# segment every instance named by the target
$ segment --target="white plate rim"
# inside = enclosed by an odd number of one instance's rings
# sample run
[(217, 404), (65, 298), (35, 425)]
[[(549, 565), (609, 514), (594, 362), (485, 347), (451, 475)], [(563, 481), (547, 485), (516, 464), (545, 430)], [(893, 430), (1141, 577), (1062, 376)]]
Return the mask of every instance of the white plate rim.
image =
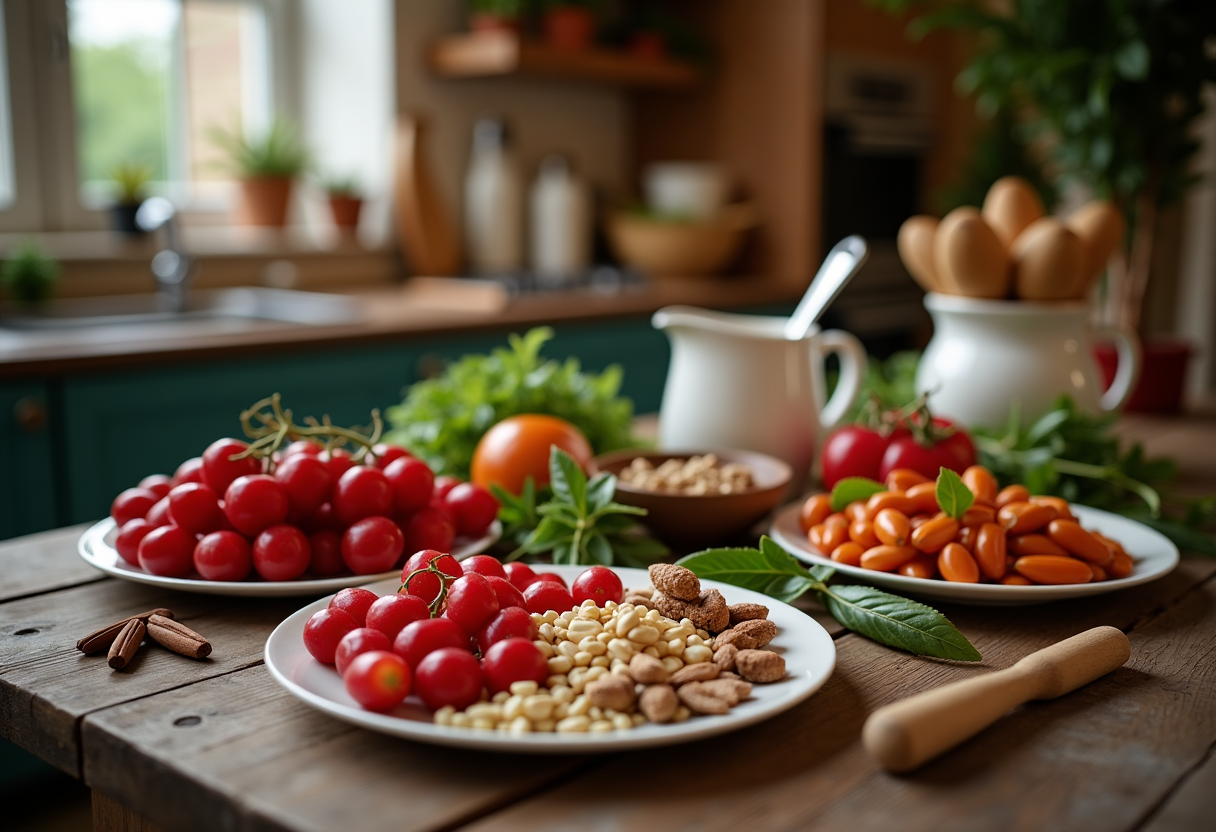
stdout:
[[(822, 687), (835, 669), (836, 646), (830, 634), (810, 616), (786, 604), (756, 592), (706, 579), (702, 586), (719, 589), (730, 603), (764, 603), (780, 629), (773, 645), (797, 656), (805, 654), (813, 659), (808, 665), (787, 666), (790, 675), (781, 683), (754, 686), (754, 699), (738, 704), (728, 715), (693, 718), (683, 723), (662, 725), (647, 724), (630, 730), (603, 734), (530, 734), (518, 737), (492, 732), (436, 725), (430, 722), (371, 712), (314, 692), (292, 678), (292, 662), (302, 663), (314, 672), (320, 669), (332, 674), (331, 685), (338, 679), (335, 669), (323, 667), (308, 655), (302, 643), (303, 624), (313, 613), (327, 606), (329, 598), (321, 599), (298, 610), (282, 622), (268, 637), (264, 653), (265, 664), (274, 679), (301, 702), (339, 719), (381, 733), (431, 744), (509, 753), (570, 754), (617, 751), (677, 744), (730, 732), (770, 718), (800, 704)], [(645, 570), (613, 567), (627, 585), (650, 584)], [(569, 581), (587, 566), (546, 566)], [(390, 581), (365, 585), (371, 590), (381, 592), (394, 588)]]
[[(108, 539), (118, 524), (111, 516), (85, 530), (77, 541), (77, 553), (91, 566), (113, 577), (132, 582), (194, 593), (238, 597), (284, 597), (313, 595), (336, 592), (341, 589), (391, 577), (399, 577), (400, 570), (364, 575), (348, 575), (326, 578), (273, 582), (255, 579), (236, 582), (226, 581), (211, 581), (200, 578), (177, 578), (153, 575), (124, 561)], [(500, 538), (502, 528), (501, 523), (495, 519), (486, 535), (476, 540), (458, 540), (452, 554), (461, 560), (483, 551)]]
[(1103, 594), (1148, 583), (1163, 577), (1174, 569), (1180, 561), (1180, 552), (1169, 539), (1152, 528), (1126, 517), (1086, 506), (1072, 505), (1073, 514), (1085, 525), (1124, 543), (1136, 565), (1129, 577), (1095, 583), (1062, 585), (1010, 586), (995, 584), (967, 584), (911, 577), (865, 569), (836, 562), (811, 549), (797, 523), (801, 502), (796, 502), (781, 510), (774, 519), (768, 532), (772, 539), (801, 561), (814, 565), (825, 565), (870, 584), (926, 598), (976, 605), (1010, 605), (1031, 604)]

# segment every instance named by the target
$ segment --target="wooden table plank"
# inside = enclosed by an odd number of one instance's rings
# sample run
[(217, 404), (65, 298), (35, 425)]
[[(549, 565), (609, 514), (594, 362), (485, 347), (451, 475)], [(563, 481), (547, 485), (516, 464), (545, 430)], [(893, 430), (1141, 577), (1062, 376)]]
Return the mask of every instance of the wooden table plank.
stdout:
[(1207, 827), (1212, 823), (1213, 804), (1216, 793), (1216, 746), (1212, 746), (1201, 764), (1192, 770), (1142, 828), (1142, 832), (1190, 832)]
[(151, 820), (174, 830), (419, 830), (452, 828), (521, 796), (549, 787), (554, 781), (578, 775), (587, 758), (509, 755), (472, 752), (414, 743), (373, 733), (327, 716), (295, 700), (276, 684), (265, 667), (256, 667), (88, 715), (83, 726), (85, 780), (89, 785), (139, 810)]
[[(820, 825), (819, 816), (858, 793), (876, 801), (873, 782), (894, 789), (902, 781), (881, 772), (858, 742), (865, 717), (877, 707), (951, 681), (1007, 665), (1040, 647), (1101, 623), (1128, 628), (1168, 607), (1216, 574), (1216, 562), (1188, 560), (1173, 574), (1153, 584), (1096, 599), (1030, 607), (988, 608), (949, 607), (945, 610), (986, 656), (981, 667), (922, 659), (891, 651), (852, 634), (837, 640), (838, 668), (823, 690), (790, 712), (743, 732), (675, 748), (656, 758), (654, 751), (620, 755), (595, 772), (513, 806), (469, 828), (479, 830), (598, 828), (799, 829), (813, 825), (827, 829), (858, 827), (871, 808), (865, 803), (852, 803), (853, 813)], [(1035, 792), (1005, 791), (1005, 782), (1026, 785), (1037, 754), (1064, 748), (1061, 760), (1084, 771), (1090, 754), (1085, 732), (1073, 732), (1070, 720), (1086, 719), (1079, 704), (1096, 699), (1087, 692), (1052, 705), (1025, 709), (924, 770), (933, 778), (922, 790), (938, 802), (919, 815), (907, 808), (884, 828), (1010, 828), (1011, 816), (973, 824), (951, 802), (963, 791), (953, 787), (949, 776), (971, 781), (989, 771), (991, 780), (968, 784), (968, 804), (982, 802), (969, 791), (979, 789), (999, 812), (1011, 812), (1038, 799)], [(680, 787), (625, 791), (603, 785), (631, 782), (638, 771), (673, 770), (680, 765), (694, 772)], [(1186, 638), (1189, 647), (1174, 655), (1173, 673), (1189, 673), (1200, 642)], [(1104, 751), (1113, 766), (1122, 757), (1119, 732), (1109, 733)], [(1181, 635), (1176, 632), (1145, 642), (1148, 654), (1168, 653), (1162, 645)], [(1144, 690), (1169, 692), (1170, 686), (1148, 680)], [(1121, 678), (1142, 681), (1145, 674), (1124, 672)], [(1113, 709), (1125, 701), (1116, 685)], [(1080, 760), (1065, 759), (1078, 743)], [(1141, 810), (1147, 812), (1156, 801), (1145, 797)], [(1126, 696), (1144, 696), (1134, 687)], [(1183, 686), (1194, 697), (1196, 688)]]
[(105, 575), (87, 564), (76, 552), (76, 541), (91, 524), (74, 526), (30, 535), (0, 544), (0, 603), (19, 598), (98, 581), (105, 579)]
[[(266, 637), (281, 620), (307, 601), (300, 599), (234, 599), (177, 592), (112, 579), (0, 604), (0, 733), (73, 776), (80, 777), (78, 720), (92, 711), (214, 677), (260, 662)], [(112, 621), (154, 607), (173, 609), (181, 620), (211, 640), (215, 652), (206, 660), (196, 661), (181, 657), (150, 643), (143, 646), (128, 671), (114, 672), (107, 666), (105, 656), (84, 656), (74, 649), (78, 638)]]

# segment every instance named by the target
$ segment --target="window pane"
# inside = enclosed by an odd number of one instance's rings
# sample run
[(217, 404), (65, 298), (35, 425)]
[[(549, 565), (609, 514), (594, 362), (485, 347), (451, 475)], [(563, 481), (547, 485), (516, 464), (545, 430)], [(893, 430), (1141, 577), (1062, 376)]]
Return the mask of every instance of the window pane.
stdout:
[(15, 188), (13, 162), (12, 140), (8, 74), (7, 37), (4, 25), (5, 17), (4, 1), (0, 0), (0, 209), (9, 207), (15, 199)]

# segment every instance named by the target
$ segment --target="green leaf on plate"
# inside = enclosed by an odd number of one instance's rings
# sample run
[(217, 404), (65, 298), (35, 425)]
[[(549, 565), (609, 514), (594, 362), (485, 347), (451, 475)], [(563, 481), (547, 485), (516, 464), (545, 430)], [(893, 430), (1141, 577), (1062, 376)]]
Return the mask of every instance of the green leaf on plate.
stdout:
[(722, 548), (705, 550), (682, 558), (677, 563), (691, 570), (700, 578), (714, 580), (757, 591), (787, 603), (799, 597), (809, 590), (822, 587), (822, 582), (818, 580), (781, 547), (764, 536), (760, 550), (745, 548)]
[(845, 627), (880, 643), (919, 655), (963, 661), (981, 661), (981, 655), (944, 615), (926, 605), (866, 586), (833, 586), (818, 591), (831, 614)]
[(848, 477), (837, 482), (832, 491), (830, 500), (832, 511), (837, 512), (842, 511), (851, 503), (859, 500), (863, 501), (874, 495), (888, 490), (884, 484), (862, 477)]
[(958, 474), (948, 468), (942, 467), (937, 480), (936, 491), (936, 496), (939, 508), (952, 518), (960, 519), (967, 509), (971, 507), (975, 499), (974, 495), (961, 479)]

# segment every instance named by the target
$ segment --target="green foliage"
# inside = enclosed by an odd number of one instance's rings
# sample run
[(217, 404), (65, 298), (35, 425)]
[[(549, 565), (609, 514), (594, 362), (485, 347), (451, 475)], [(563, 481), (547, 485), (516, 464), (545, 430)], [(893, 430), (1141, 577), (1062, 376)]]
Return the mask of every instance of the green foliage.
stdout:
[(936, 486), (936, 498), (941, 511), (954, 519), (961, 519), (963, 515), (974, 503), (975, 496), (963, 482), (958, 474), (949, 469), (941, 467)]
[(111, 170), (110, 175), (116, 186), (118, 203), (127, 205), (140, 203), (145, 197), (145, 188), (152, 177), (153, 171), (152, 166), (145, 163), (128, 161), (117, 164)]
[(49, 299), (54, 293), (60, 272), (60, 264), (50, 257), (31, 239), (26, 239), (19, 244), (0, 267), (0, 286), (11, 299), (22, 305), (37, 305)]
[(827, 567), (807, 569), (771, 539), (762, 536), (759, 549), (741, 548), (710, 549), (682, 558), (678, 563), (694, 572), (697, 576), (751, 589), (789, 603), (809, 591), (815, 591), (830, 613), (845, 627), (885, 645), (920, 655), (963, 661), (979, 661), (982, 657), (970, 642), (941, 614), (927, 605), (869, 587), (826, 584), (835, 571)]
[(846, 418), (846, 422), (858, 422), (872, 399), (876, 396), (882, 409), (887, 410), (903, 408), (918, 397), (915, 385), (915, 377), (921, 354), (915, 351), (905, 351), (894, 354), (884, 361), (873, 357), (869, 358), (865, 378), (856, 402)]
[(470, 0), (470, 8), (472, 12), (476, 13), (497, 15), (505, 19), (512, 19), (520, 17), (528, 4), (527, 0)]
[(618, 395), (623, 374), (619, 366), (612, 365), (599, 375), (581, 372), (578, 360), (571, 358), (562, 363), (540, 358), (541, 347), (554, 336), (550, 328), (535, 328), (522, 337), (512, 333), (509, 348), (497, 348), (489, 355), (469, 355), (450, 365), (440, 377), (411, 385), (403, 404), (388, 409), (387, 418), (393, 429), (385, 440), (402, 444), (429, 463), (437, 473), (468, 477), (474, 448), (488, 429), (506, 417), (529, 413), (553, 415), (571, 422), (583, 432), (597, 454), (637, 444), (631, 440), (632, 401)]
[(279, 177), (292, 178), (304, 172), (310, 164), (310, 156), (293, 124), (277, 116), (264, 133), (253, 135), (230, 132), (217, 127), (208, 132), (214, 144), (228, 155), (231, 167), (240, 177)]
[(884, 484), (862, 477), (845, 477), (835, 484), (830, 497), (831, 507), (834, 512), (842, 512), (851, 502), (868, 500), (872, 495), (889, 490)]
[(328, 195), (341, 197), (356, 198), (361, 196), (362, 190), (356, 177), (352, 175), (334, 176), (323, 179), (321, 185)]

